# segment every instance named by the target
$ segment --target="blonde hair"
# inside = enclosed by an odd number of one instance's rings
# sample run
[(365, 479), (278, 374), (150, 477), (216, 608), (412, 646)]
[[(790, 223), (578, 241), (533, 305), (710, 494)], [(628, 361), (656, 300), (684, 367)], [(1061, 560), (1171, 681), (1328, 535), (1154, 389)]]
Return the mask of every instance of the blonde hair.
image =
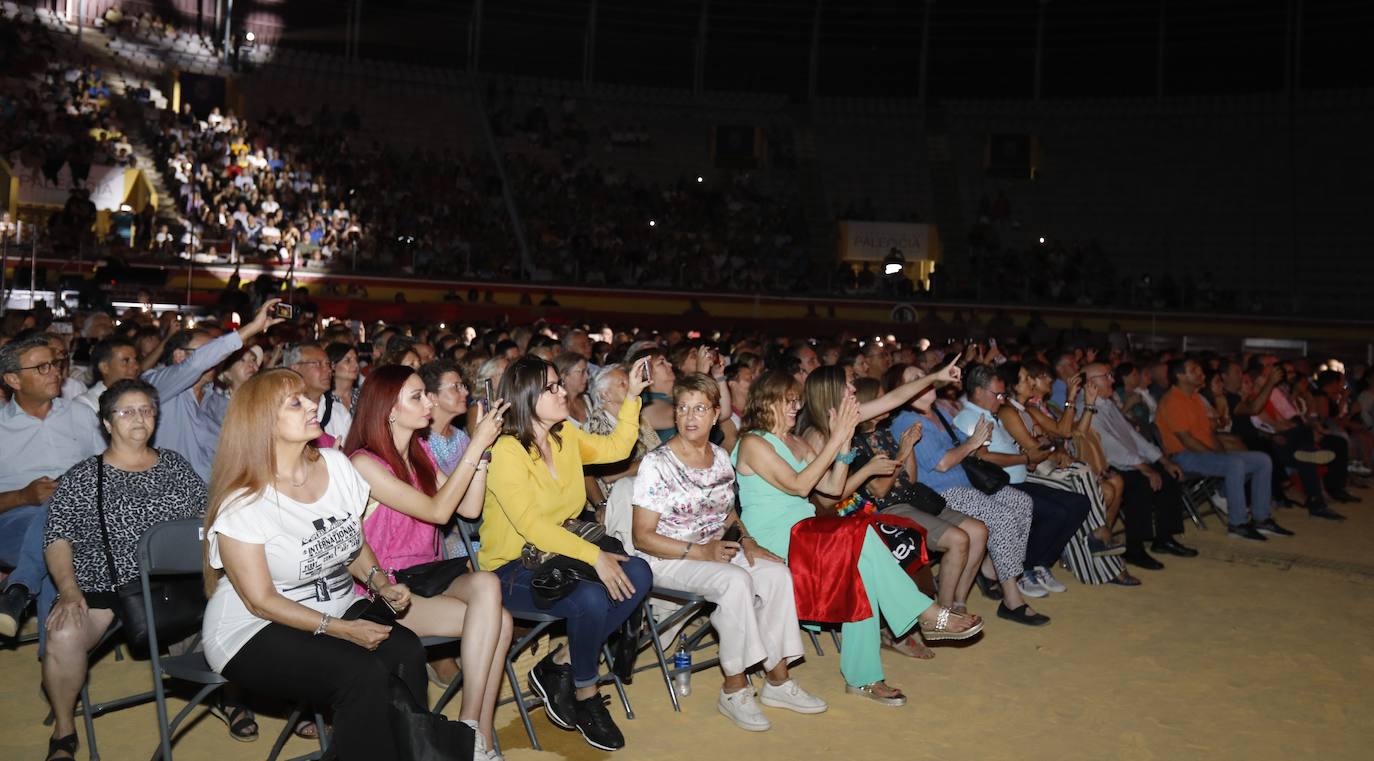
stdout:
[(828, 413), (839, 408), (845, 397), (847, 383), (844, 368), (836, 365), (817, 368), (809, 374), (804, 385), (805, 410), (798, 418), (797, 433), (803, 433), (815, 429), (823, 438), (830, 435)]
[[(204, 524), (207, 536), (222, 508), (230, 502), (253, 499), (261, 495), (275, 478), (275, 429), (280, 407), (290, 397), (304, 392), (304, 383), (300, 375), (290, 369), (278, 368), (259, 373), (245, 382), (231, 397), (221, 430), (208, 488), (208, 498)], [(212, 595), (224, 571), (210, 567), (207, 542), (204, 546), (203, 576), (207, 598)], [(320, 453), (311, 446), (307, 446), (307, 457), (318, 458)]]

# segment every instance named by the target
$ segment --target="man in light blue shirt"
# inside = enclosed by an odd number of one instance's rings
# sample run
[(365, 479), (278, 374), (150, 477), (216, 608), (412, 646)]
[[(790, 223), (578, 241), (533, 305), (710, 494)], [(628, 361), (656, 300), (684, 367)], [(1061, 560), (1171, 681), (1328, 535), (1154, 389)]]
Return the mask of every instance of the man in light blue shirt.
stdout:
[(57, 593), (47, 578), (42, 543), (47, 501), (61, 477), (71, 466), (106, 449), (96, 415), (84, 405), (61, 398), (62, 371), (47, 340), (39, 335), (0, 347), (0, 378), (10, 390), (13, 398), (0, 409), (0, 565), (12, 568), (0, 601), (0, 634), (15, 637), (31, 598), (38, 594), (41, 621)]
[(171, 449), (186, 458), (200, 477), (208, 483), (218, 442), (217, 435), (222, 421), (214, 420), (212, 407), (206, 404), (205, 386), (213, 379), (214, 369), (227, 357), (242, 348), (245, 342), (264, 330), (283, 320), (267, 316), (280, 299), (272, 299), (265, 303), (251, 321), (234, 331), (213, 339), (205, 331), (192, 329), (180, 331), (169, 339), (164, 350), (168, 363), (143, 373), (142, 378), (158, 389), (160, 399), (158, 427), (154, 442), (155, 447)]
[(1005, 385), (989, 364), (973, 364), (964, 369), (963, 384), (967, 399), (963, 410), (955, 417), (954, 425), (968, 437), (981, 418), (993, 421), (994, 429), (987, 452), (982, 458), (1001, 467), (1008, 473), (1012, 487), (1029, 495), (1032, 500), (1032, 524), (1026, 552), (1025, 575), (1017, 582), (1021, 592), (1029, 597), (1044, 597), (1048, 591), (1061, 592), (1067, 589), (1053, 577), (1051, 570), (1088, 516), (1091, 504), (1086, 496), (1027, 480), (1027, 468), (1031, 460), (1001, 423), (996, 414), (1006, 401)]

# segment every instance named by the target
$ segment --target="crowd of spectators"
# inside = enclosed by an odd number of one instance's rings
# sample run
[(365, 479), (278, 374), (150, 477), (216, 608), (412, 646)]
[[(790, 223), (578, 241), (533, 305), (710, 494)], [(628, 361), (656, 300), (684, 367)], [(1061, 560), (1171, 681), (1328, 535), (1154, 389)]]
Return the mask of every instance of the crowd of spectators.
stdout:
[[(538, 98), (522, 112), (514, 94), (492, 82), (486, 95), (517, 206), (524, 220), (535, 266), (560, 280), (596, 285), (620, 285), (750, 292), (793, 292), (813, 289), (805, 225), (796, 186), (774, 171), (740, 171), (707, 177), (683, 174), (670, 182), (657, 182), (635, 172), (636, 157), (655, 145), (652, 129), (642, 123), (589, 129), (579, 117), (576, 98), (560, 96), (555, 107)], [(789, 144), (770, 129), (770, 167), (787, 168), (794, 163)]]
[[(478, 565), (500, 576), (508, 607), (542, 599), (520, 557), (522, 544), (588, 562), (614, 599), (637, 605), (652, 571), (730, 608), (717, 616), (725, 678), (719, 710), (738, 726), (759, 732), (772, 726), (760, 706), (818, 714), (826, 704), (800, 687), (786, 666), (800, 654), (796, 620), (841, 623), (846, 633), (839, 671), (850, 695), (898, 706), (908, 697), (884, 679), (879, 645), (906, 657), (931, 658), (930, 643), (975, 637), (986, 623), (968, 610), (971, 589), (999, 602), (996, 616), (1012, 625), (1049, 625), (1046, 598), (1071, 590), (1053, 573), (1061, 561), (1083, 586), (1139, 586), (1154, 572), (1199, 554), (1183, 543), (1185, 510), (1206, 507), (1184, 497), (1185, 485), (1213, 483), (1211, 502), (1241, 541), (1282, 541), (1305, 530), (1289, 516), (1340, 522), (1336, 504), (1356, 502), (1374, 463), (1371, 368), (1260, 353), (1145, 351), (1075, 333), (1056, 344), (1028, 327), (1000, 325), (997, 340), (931, 342), (879, 336), (658, 332), (602, 325), (375, 324), (364, 343), (338, 315), (282, 321), (268, 316), (270, 299), (242, 326), (229, 325), (229, 308), (189, 329), (171, 313), (76, 314), (68, 328), (39, 313), (11, 313), (0, 336), (0, 373), (7, 399), (0, 416), (0, 560), (11, 571), (0, 599), (0, 633), (14, 635), (36, 595), (38, 617), (62, 616), (47, 635), (55, 660), (43, 672), (49, 695), (67, 702), (89, 631), (70, 629), (75, 603), (106, 611), (108, 586), (91, 571), (90, 546), (69, 527), (85, 525), (80, 503), (94, 472), (86, 458), (101, 451), (100, 425), (113, 437), (105, 455), (117, 488), (159, 455), (177, 478), (208, 482), (211, 529), (242, 544), (261, 534), (217, 516), (220, 470), (248, 456), (246, 414), (264, 387), (290, 387), (304, 412), (283, 412), (271, 436), (297, 442), (278, 488), (300, 501), (314, 472), (342, 478), (354, 472), (337, 447), (364, 459), (347, 488), (368, 490), (407, 518), (365, 541), (362, 558), (393, 551), (406, 520), (419, 520), (423, 561), (438, 547), (468, 546), (465, 532), (481, 521)], [(601, 597), (577, 596), (566, 609), (570, 649), (548, 655), (530, 675), (552, 721), (609, 750), (624, 742), (596, 692), (595, 664), (605, 637), (628, 619)], [(266, 671), (267, 640), (318, 666), (310, 628), (369, 648), (380, 632), (335, 617), (338, 601), (305, 613), (252, 592), (250, 613), (274, 623), (262, 645), (216, 642), (213, 665), (254, 690), (290, 690)], [(818, 551), (869, 525), (926, 546), (941, 566), (938, 593), (908, 549), (845, 538), (855, 556)], [(884, 613), (836, 601), (814, 587), (817, 578), (860, 579)], [(463, 703), (479, 759), (491, 759), (490, 696)], [(591, 544), (559, 527), (576, 517), (601, 523), (618, 544)], [(413, 476), (405, 486), (384, 445), (404, 426)], [(58, 705), (52, 758), (72, 753), (70, 705)], [(232, 572), (215, 587), (216, 600), (235, 594), (242, 555), (210, 556)], [(473, 615), (466, 626), (491, 625), (483, 646), (505, 647), (499, 617)], [(347, 689), (330, 696), (340, 722), (360, 709)], [(795, 577), (728, 571), (783, 560)], [(419, 633), (461, 634), (422, 615), (404, 624)], [(226, 702), (231, 732), (249, 732), (247, 708)], [(479, 575), (453, 599), (476, 606), (486, 583)], [(409, 632), (382, 659), (420, 657)], [(410, 593), (378, 579), (375, 589), (404, 608)], [(760, 663), (768, 679), (756, 696), (741, 675)], [(375, 585), (367, 560), (347, 565), (360, 584)], [(455, 671), (436, 655), (430, 678), (446, 681)], [(492, 463), (464, 454), (469, 445), (494, 451)], [(164, 517), (200, 512), (178, 502)], [(62, 447), (42, 446), (61, 428)]]
[(221, 256), (268, 260), (311, 268), (353, 269), (488, 279), (515, 277), (518, 261), (496, 178), (488, 167), (452, 154), (421, 150), (400, 154), (360, 135), (357, 115), (352, 110), (336, 114), (326, 106), (317, 111), (272, 112), (251, 123), (217, 107), (201, 119), (187, 106), (179, 116), (161, 112), (153, 141), (168, 180), (174, 184), (177, 209), (187, 222), (186, 243), (200, 252), (212, 246)]

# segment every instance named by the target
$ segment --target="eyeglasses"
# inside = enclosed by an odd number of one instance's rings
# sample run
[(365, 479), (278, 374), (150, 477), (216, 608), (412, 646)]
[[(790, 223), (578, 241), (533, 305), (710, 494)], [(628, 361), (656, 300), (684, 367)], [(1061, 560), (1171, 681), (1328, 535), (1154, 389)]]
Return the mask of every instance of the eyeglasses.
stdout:
[(152, 406), (140, 406), (112, 410), (113, 417), (123, 420), (130, 420), (135, 417), (142, 418), (155, 418), (157, 414), (157, 408)]
[(61, 361), (48, 361), (31, 366), (27, 366), (18, 368), (20, 371), (25, 370), (33, 370), (38, 374), (44, 376), (49, 375), (56, 368), (64, 363)]
[(459, 381), (460, 382), (452, 382), (438, 385), (435, 390), (435, 393), (442, 393), (450, 389), (456, 389), (466, 391), (467, 387), (463, 382)]
[(1087, 380), (1094, 380), (1098, 378), (1114, 378), (1114, 373), (1110, 372), (1086, 376)]
[(715, 407), (702, 404), (689, 405), (685, 404), (681, 404), (676, 407), (677, 413), (684, 417), (704, 417), (709, 412), (713, 411)]
[(544, 393), (555, 394), (562, 390), (567, 390), (564, 382), (560, 379), (549, 384), (544, 387)]
[(800, 408), (804, 405), (804, 401), (800, 398), (787, 398), (784, 400), (784, 404), (789, 407), (795, 407)]
[(316, 365), (324, 369), (329, 369), (333, 367), (333, 363), (328, 360), (310, 360), (308, 361), (300, 361), (296, 363), (296, 366), (307, 366)]

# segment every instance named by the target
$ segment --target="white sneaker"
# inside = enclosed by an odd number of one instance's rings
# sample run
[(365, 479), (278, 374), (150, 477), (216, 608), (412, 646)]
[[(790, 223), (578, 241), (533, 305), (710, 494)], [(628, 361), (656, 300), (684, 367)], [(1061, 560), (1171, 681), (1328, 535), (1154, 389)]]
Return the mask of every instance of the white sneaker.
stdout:
[(1042, 598), (1048, 595), (1048, 591), (1036, 580), (1036, 574), (1034, 569), (1025, 573), (1016, 583), (1022, 595), (1033, 598)]
[(765, 678), (760, 697), (760, 701), (767, 706), (786, 709), (803, 714), (816, 714), (824, 712), (828, 709), (828, 704), (823, 700), (809, 693), (800, 687), (794, 680), (790, 679), (780, 685), (773, 685)]
[(757, 732), (768, 731), (771, 727), (771, 723), (763, 714), (755, 701), (753, 689), (746, 687), (733, 693), (726, 693), (722, 690), (718, 697), (717, 706), (719, 712), (731, 720), (742, 729)]
[(474, 744), (473, 761), (492, 761), (503, 758), (500, 755), (488, 749), (484, 738), (481, 733), (477, 722), (470, 720), (462, 720), (462, 723), (466, 724), (471, 727), (474, 733)]
[(1067, 587), (1060, 582), (1054, 577), (1049, 569), (1043, 566), (1036, 566), (1034, 570), (1036, 574), (1036, 580), (1042, 587), (1051, 592), (1058, 593), (1067, 592)]

